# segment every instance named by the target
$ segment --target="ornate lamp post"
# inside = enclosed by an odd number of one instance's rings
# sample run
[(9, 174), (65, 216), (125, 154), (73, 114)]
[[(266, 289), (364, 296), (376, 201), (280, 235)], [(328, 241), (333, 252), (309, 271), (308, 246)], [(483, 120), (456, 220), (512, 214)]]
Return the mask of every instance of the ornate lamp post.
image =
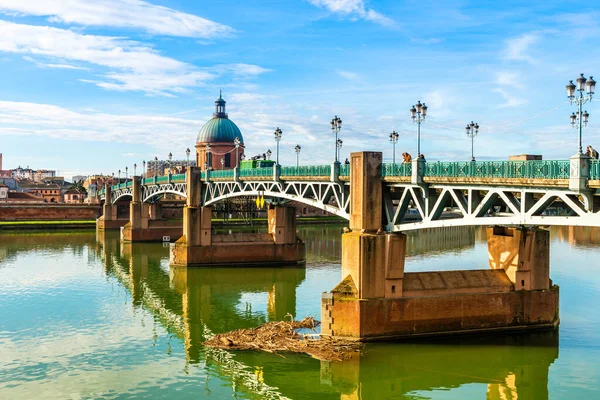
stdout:
[(191, 152), (189, 148), (187, 148), (186, 151), (187, 165), (186, 165), (189, 169), (189, 160), (190, 152)]
[(121, 171), (119, 168), (118, 173), (118, 183), (120, 186), (120, 179)]
[[(577, 85), (573, 84), (572, 79), (566, 87), (568, 98), (572, 104), (575, 103), (578, 107), (577, 114), (573, 113), (570, 117), (571, 123), (573, 127), (578, 127), (578, 135), (579, 141), (578, 154), (582, 154), (582, 132), (583, 126), (586, 126), (589, 119), (589, 113), (586, 111), (582, 114), (582, 107), (587, 101), (591, 102), (595, 89), (596, 81), (594, 81), (592, 76), (590, 76), (590, 80), (586, 79), (582, 73), (579, 78), (576, 79)], [(587, 90), (587, 94), (583, 93)], [(578, 93), (574, 94), (576, 90)]]
[(339, 158), (339, 153), (342, 147), (343, 142), (342, 139), (337, 139), (336, 144), (336, 162)]
[(172, 172), (171, 170), (172, 168), (172, 162), (171, 164), (172, 158), (172, 153), (170, 152), (168, 156), (169, 162), (169, 176)]
[(471, 161), (475, 161), (474, 154), (474, 138), (478, 133), (479, 127), (478, 123), (474, 123), (472, 120), (471, 123), (466, 125), (465, 129), (468, 137), (471, 138), (472, 145), (471, 148)]
[(236, 150), (236, 162), (235, 167), (238, 168), (239, 166), (240, 159), (239, 154), (239, 149), (241, 142), (239, 138), (240, 137), (235, 137), (234, 142), (234, 143)]
[(301, 150), (301, 146), (298, 144), (294, 147), (297, 158), (297, 169), (299, 166), (299, 155)]
[(271, 158), (272, 153), (270, 149), (268, 149), (266, 153), (267, 159), (270, 160)]
[(125, 182), (127, 185), (128, 177), (128, 168), (126, 165), (125, 170)]
[(222, 171), (224, 168), (224, 164), (225, 162), (224, 158), (221, 158), (220, 162), (221, 166)]
[(143, 177), (145, 177), (146, 173), (146, 163), (144, 159), (142, 164), (143, 164), (142, 178)]
[(398, 140), (399, 136), (399, 134), (394, 130), (393, 132), (389, 134), (389, 139), (393, 146), (393, 161), (394, 165), (396, 163), (395, 158), (396, 150), (396, 144)]
[(205, 166), (205, 170), (212, 166), (212, 161), (210, 155), (211, 148), (210, 144), (207, 143), (205, 146), (206, 159)]
[(338, 134), (342, 127), (342, 120), (336, 115), (331, 121), (330, 123), (332, 132), (335, 134), (335, 142), (336, 146), (335, 153), (335, 162), (338, 162)]
[(420, 146), (420, 135), (421, 129), (420, 127), (422, 122), (424, 121), (427, 114), (427, 107), (424, 102), (422, 105), (419, 100), (415, 106), (414, 104), (410, 110), (411, 118), (413, 119), (413, 123), (417, 123), (418, 127), (418, 144), (417, 159), (421, 155)]
[(134, 168), (134, 177), (136, 175), (136, 171), (137, 165), (135, 162), (133, 166)]
[(274, 136), (277, 144), (276, 153), (276, 165), (279, 165), (279, 143), (281, 139), (282, 135), (282, 132), (280, 128), (278, 127), (277, 127), (274, 133)]

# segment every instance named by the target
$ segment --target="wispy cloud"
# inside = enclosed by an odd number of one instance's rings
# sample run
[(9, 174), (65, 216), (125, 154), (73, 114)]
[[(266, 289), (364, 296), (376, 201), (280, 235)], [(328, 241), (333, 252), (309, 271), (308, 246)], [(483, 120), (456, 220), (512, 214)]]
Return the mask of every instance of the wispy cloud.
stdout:
[(396, 22), (390, 18), (372, 9), (366, 8), (363, 0), (308, 0), (309, 2), (318, 7), (326, 9), (333, 13), (340, 14), (373, 22), (386, 27), (396, 27)]
[(427, 45), (430, 44), (436, 44), (441, 42), (442, 41), (440, 38), (434, 37), (430, 37), (428, 38), (411, 38), (410, 41), (412, 43)]
[(521, 81), (521, 74), (517, 72), (507, 71), (501, 71), (496, 74), (496, 78), (495, 83), (498, 85), (512, 87), (517, 89), (521, 89), (524, 87)]
[[(65, 67), (65, 63), (42, 63), (38, 58), (46, 57), (52, 60), (65, 60), (88, 63), (109, 69), (97, 78), (81, 80), (109, 90), (124, 91), (141, 91), (149, 94), (170, 96), (188, 91), (192, 87), (202, 86), (208, 81), (224, 73), (247, 77), (265, 73), (268, 69), (249, 64), (235, 64), (221, 65), (210, 68), (199, 68), (162, 55), (153, 49), (138, 42), (113, 37), (81, 34), (68, 30), (51, 27), (24, 25), (0, 20), (0, 52), (28, 54), (29, 60), (47, 67)], [(35, 61), (30, 55), (36, 56)]]
[(64, 69), (77, 70), (90, 70), (87, 68), (78, 66), (64, 63), (56, 64), (58, 63), (46, 63), (40, 62), (33, 58), (28, 56), (24, 56), (23, 59), (30, 62), (34, 63), (37, 67), (42, 68)]
[(499, 88), (497, 88), (492, 91), (499, 94), (504, 98), (505, 102), (499, 106), (500, 108), (511, 107), (516, 107), (525, 104), (527, 104), (527, 100), (514, 96), (510, 95), (508, 92), (503, 89)]
[(212, 38), (232, 35), (235, 31), (231, 27), (190, 14), (138, 0), (56, 0), (48, 1), (26, 0), (0, 0), (0, 12), (39, 16), (47, 16), (51, 22), (55, 22), (88, 26), (107, 26), (140, 29), (153, 34), (200, 38)]
[(539, 38), (537, 35), (531, 34), (525, 34), (516, 38), (508, 40), (504, 52), (504, 58), (508, 60), (520, 61), (524, 61), (533, 64), (537, 61), (530, 55), (530, 47), (537, 42), (538, 42)]
[(360, 80), (360, 76), (357, 73), (349, 71), (341, 70), (337, 70), (339, 71), (336, 71), (338, 75), (347, 80), (356, 82)]

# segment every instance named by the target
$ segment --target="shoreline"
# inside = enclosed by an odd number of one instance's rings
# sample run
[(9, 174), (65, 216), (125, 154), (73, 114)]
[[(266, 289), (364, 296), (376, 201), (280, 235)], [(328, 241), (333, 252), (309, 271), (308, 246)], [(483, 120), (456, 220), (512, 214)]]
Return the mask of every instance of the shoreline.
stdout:
[[(0, 221), (0, 232), (5, 231), (32, 230), (87, 230), (96, 229), (96, 220), (55, 221), (33, 220), (29, 221)], [(239, 226), (245, 226), (249, 227), (256, 226), (267, 226), (267, 218), (259, 218), (254, 220), (252, 225), (245, 220), (231, 219), (226, 222), (221, 219), (212, 219), (213, 226), (217, 228)], [(345, 224), (348, 222), (342, 218), (327, 216), (325, 217), (298, 217), (296, 223), (299, 225), (338, 224)]]

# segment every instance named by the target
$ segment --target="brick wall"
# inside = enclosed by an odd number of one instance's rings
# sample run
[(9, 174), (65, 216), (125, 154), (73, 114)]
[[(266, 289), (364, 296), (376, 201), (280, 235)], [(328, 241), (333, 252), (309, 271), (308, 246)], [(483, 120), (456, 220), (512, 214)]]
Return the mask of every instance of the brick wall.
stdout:
[(99, 217), (101, 210), (100, 206), (88, 205), (50, 204), (18, 204), (14, 205), (0, 204), (0, 221), (39, 220), (93, 220)]

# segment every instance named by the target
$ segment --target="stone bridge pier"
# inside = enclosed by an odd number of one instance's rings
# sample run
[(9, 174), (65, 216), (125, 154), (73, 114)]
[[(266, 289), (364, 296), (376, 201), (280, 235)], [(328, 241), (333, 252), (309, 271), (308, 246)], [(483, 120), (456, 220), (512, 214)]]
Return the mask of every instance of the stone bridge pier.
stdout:
[(334, 336), (350, 337), (362, 340), (380, 340), (398, 338), (535, 329), (552, 329), (558, 324), (558, 287), (552, 284), (549, 277), (549, 232), (541, 229), (511, 229), (499, 227), (488, 228), (489, 269), (452, 271), (405, 272), (406, 235), (399, 233), (387, 233), (383, 231), (383, 185), (380, 177), (381, 153), (364, 152), (351, 154), (351, 168), (350, 231), (342, 235), (342, 281), (332, 291), (322, 294), (322, 333)]
[(160, 242), (166, 240), (176, 239), (182, 235), (182, 221), (168, 221), (162, 219), (162, 205), (159, 203), (144, 203), (142, 197), (142, 180), (140, 176), (134, 176), (132, 179), (132, 200), (130, 204), (130, 212), (129, 220), (121, 229), (121, 240), (125, 242)]
[(129, 221), (126, 219), (118, 218), (118, 204), (112, 204), (111, 199), (113, 181), (107, 182), (109, 181), (105, 181), (105, 186), (106, 199), (103, 205), (103, 214), (98, 218), (96, 222), (96, 226), (98, 230), (102, 230), (119, 229)]
[(211, 223), (212, 211), (211, 207), (202, 204), (202, 190), (203, 186), (200, 176), (200, 170), (196, 167), (190, 167), (186, 175), (187, 193), (187, 199), (183, 214), (183, 236), (171, 245), (170, 262), (172, 266), (250, 266), (272, 266), (305, 265), (305, 243), (296, 235), (296, 224), (295, 209), (290, 207), (269, 206), (268, 215), (268, 233), (213, 234)]

